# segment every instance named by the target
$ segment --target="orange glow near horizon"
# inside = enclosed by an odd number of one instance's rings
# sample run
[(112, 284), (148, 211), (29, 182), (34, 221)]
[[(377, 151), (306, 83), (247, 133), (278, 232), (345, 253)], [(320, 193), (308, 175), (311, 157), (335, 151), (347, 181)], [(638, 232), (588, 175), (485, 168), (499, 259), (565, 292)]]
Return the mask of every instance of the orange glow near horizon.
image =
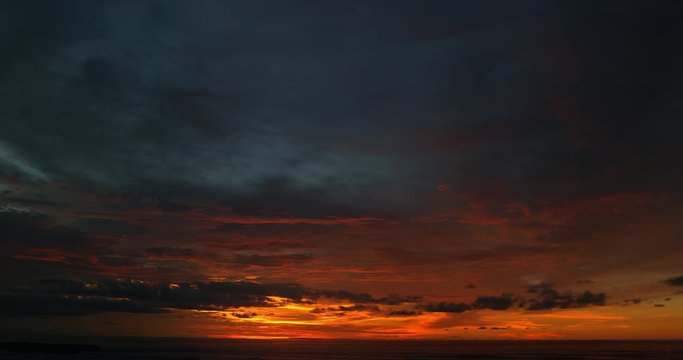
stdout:
[[(115, 245), (117, 255), (82, 253), (71, 248), (59, 249), (43, 244), (15, 250), (9, 257), (18, 263), (54, 270), (70, 266), (96, 273), (74, 288), (67, 286), (59, 299), (91, 299), (145, 304), (140, 313), (85, 313), (82, 317), (54, 316), (50, 326), (59, 333), (115, 335), (268, 339), (312, 338), (327, 339), (678, 339), (683, 338), (683, 292), (665, 281), (679, 273), (661, 270), (615, 270), (591, 260), (582, 246), (542, 242), (547, 230), (536, 229), (538, 222), (560, 228), (581, 214), (625, 214), (652, 220), (647, 210), (636, 216), (628, 210), (661, 197), (646, 193), (582, 199), (531, 211), (522, 204), (512, 203), (504, 207), (517, 214), (504, 221), (493, 221), (479, 202), (467, 198), (468, 207), (457, 211), (440, 211), (399, 221), (366, 217), (265, 217), (231, 215), (231, 209), (203, 205), (185, 213), (160, 211), (154, 203), (124, 212), (117, 210), (115, 199), (102, 208), (77, 213), (79, 219), (116, 220), (135, 228), (144, 226), (154, 235), (133, 234), (118, 243), (107, 235), (90, 238), (96, 251)], [(509, 293), (511, 301), (498, 310), (495, 304), (474, 305), (477, 299)], [(475, 235), (481, 243), (451, 243), (450, 235), (467, 222), (463, 240)], [(238, 224), (229, 248), (224, 235), (214, 231), (227, 224)], [(453, 303), (454, 308), (430, 312), (426, 304)], [(679, 251), (669, 251), (661, 260), (678, 265)], [(29, 324), (8, 318), (8, 329), (31, 328)], [(549, 285), (550, 305), (545, 305), (538, 284)], [(603, 301), (577, 300), (582, 294), (603, 295)], [(62, 226), (57, 222), (35, 225), (44, 231)], [(165, 291), (182, 293), (179, 303), (161, 293)], [(633, 230), (639, 237), (652, 235), (644, 226)], [(98, 276), (110, 279), (100, 285), (112, 287), (98, 291)], [(664, 228), (663, 236), (679, 236), (675, 229)], [(406, 301), (392, 301), (391, 294), (406, 295)], [(653, 260), (639, 262), (644, 269), (652, 266)], [(535, 300), (542, 310), (527, 310)], [(455, 195), (453, 189), (438, 194)], [(182, 245), (190, 237), (197, 242)]]
[[(670, 310), (663, 313), (650, 305), (634, 306), (613, 305), (588, 309), (558, 309), (544, 312), (483, 310), (456, 314), (423, 312), (410, 316), (396, 316), (386, 315), (387, 307), (381, 313), (364, 310), (339, 312), (329, 311), (317, 313), (313, 310), (323, 307), (331, 309), (354, 306), (350, 303), (292, 304), (270, 308), (241, 308), (235, 311), (204, 311), (201, 329), (205, 337), (220, 338), (270, 339), (306, 338), (329, 339), (337, 338), (345, 339), (503, 339), (526, 340), (561, 339), (633, 339), (680, 338), (683, 334), (675, 332), (683, 318), (681, 299), (669, 302)], [(256, 314), (241, 318), (234, 314)]]

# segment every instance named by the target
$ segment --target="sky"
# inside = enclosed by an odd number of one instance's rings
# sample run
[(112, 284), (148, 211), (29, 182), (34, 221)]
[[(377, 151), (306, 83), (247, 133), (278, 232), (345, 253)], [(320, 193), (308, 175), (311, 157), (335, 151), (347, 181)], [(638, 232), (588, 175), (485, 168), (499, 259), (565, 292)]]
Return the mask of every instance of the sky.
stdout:
[(683, 3), (675, 1), (289, 1), (3, 1), (0, 13), (0, 302), (0, 337), (26, 338), (88, 335), (246, 338), (485, 339), (683, 339), (683, 107)]

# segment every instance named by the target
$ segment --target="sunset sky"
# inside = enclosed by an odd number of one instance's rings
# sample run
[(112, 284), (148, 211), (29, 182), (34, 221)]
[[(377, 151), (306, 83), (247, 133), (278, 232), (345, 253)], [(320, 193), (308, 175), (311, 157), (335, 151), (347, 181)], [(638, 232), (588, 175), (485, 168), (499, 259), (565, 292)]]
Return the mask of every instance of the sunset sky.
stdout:
[(350, 1), (14, 1), (0, 4), (0, 337), (24, 338), (88, 335), (248, 338), (491, 339), (683, 339), (683, 1)]

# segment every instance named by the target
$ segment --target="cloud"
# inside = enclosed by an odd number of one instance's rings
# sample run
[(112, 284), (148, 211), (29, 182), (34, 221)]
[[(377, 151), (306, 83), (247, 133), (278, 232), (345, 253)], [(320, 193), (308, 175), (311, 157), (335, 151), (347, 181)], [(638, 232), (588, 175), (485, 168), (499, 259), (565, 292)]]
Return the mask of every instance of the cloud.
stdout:
[(482, 309), (501, 310), (505, 310), (509, 308), (513, 305), (513, 300), (512, 296), (508, 295), (501, 296), (478, 296), (472, 304), (473, 309)]
[(75, 316), (106, 312), (151, 313), (164, 313), (169, 311), (162, 308), (147, 305), (139, 302), (126, 299), (120, 299), (96, 297), (66, 296), (55, 294), (46, 294), (22, 293), (20, 294), (0, 294), (0, 314), (12, 316), (35, 316), (39, 315), (62, 316)]
[(424, 311), (431, 312), (460, 313), (468, 311), (487, 309), (500, 311), (512, 308), (518, 308), (530, 311), (547, 310), (558, 308), (576, 308), (592, 306), (605, 306), (606, 294), (587, 291), (576, 294), (569, 292), (561, 293), (557, 291), (552, 283), (542, 283), (527, 287), (527, 293), (533, 296), (515, 296), (512, 294), (504, 294), (500, 296), (478, 296), (470, 303), (455, 303), (451, 302), (429, 303), (420, 306)]
[(345, 306), (343, 305), (331, 307), (317, 307), (310, 311), (312, 312), (310, 313), (319, 314), (330, 312), (339, 313), (344, 313), (352, 311), (356, 311), (379, 312), (380, 308), (376, 305), (368, 304), (355, 304), (350, 306)]
[(232, 312), (231, 314), (232, 316), (237, 318), (244, 319), (252, 318), (258, 314), (254, 312)]
[[(0, 257), (16, 260), (31, 262), (34, 269), (50, 269), (50, 271), (65, 271), (69, 273), (83, 273), (116, 274), (123, 275), (134, 269), (142, 270), (142, 266), (147, 263), (147, 259), (121, 254), (113, 247), (123, 239), (113, 236), (108, 236), (106, 232), (93, 235), (71, 226), (73, 222), (66, 226), (55, 222), (54, 218), (43, 214), (34, 212), (0, 207), (0, 231), (3, 235), (0, 239)], [(16, 278), (22, 278), (23, 274), (18, 274)], [(149, 268), (143, 271), (149, 273)]]
[(315, 257), (310, 254), (293, 254), (271, 255), (238, 255), (240, 254), (234, 256), (233, 262), (238, 265), (245, 266), (274, 267), (280, 267), (291, 264), (300, 264), (312, 261)]
[(512, 295), (505, 294), (500, 296), (478, 296), (471, 303), (453, 302), (444, 302), (423, 304), (421, 307), (424, 311), (429, 312), (460, 313), (468, 311), (488, 309), (493, 310), (506, 310), (517, 304), (518, 299), (512, 297)]
[(421, 301), (421, 296), (415, 295), (405, 295), (407, 296), (393, 294), (388, 296), (379, 298), (373, 301), (377, 303), (389, 305), (399, 305), (405, 303), (415, 303)]
[(415, 311), (407, 310), (395, 310), (397, 311), (392, 311), (387, 314), (390, 316), (413, 316), (420, 315), (420, 313)]
[(28, 160), (17, 153), (18, 152), (8, 144), (0, 140), (0, 174), (10, 175), (14, 173), (18, 173), (33, 181), (37, 180), (42, 181), (50, 180), (47, 175)]
[(458, 313), (460, 313), (471, 310), (472, 306), (469, 304), (463, 303), (442, 302), (438, 303), (431, 303), (423, 305), (422, 308), (424, 311), (431, 312)]
[(13, 257), (17, 259), (69, 264), (79, 267), (94, 265), (97, 256), (106, 256), (111, 255), (111, 246), (117, 240), (102, 237), (90, 238), (83, 232), (77, 229), (55, 223), (48, 216), (33, 212), (0, 207), (0, 233), (4, 234), (0, 238), (0, 256)]
[(7, 245), (14, 246), (23, 245), (21, 246), (76, 248), (86, 244), (85, 235), (77, 230), (51, 223), (48, 218), (44, 215), (32, 212), (0, 207), (0, 231), (3, 235), (0, 241)]
[(683, 276), (675, 276), (677, 277), (672, 277), (665, 280), (664, 279), (664, 283), (665, 283), (672, 286), (683, 286)]
[(536, 296), (528, 301), (528, 310), (544, 310), (556, 308), (573, 308), (591, 306), (605, 306), (606, 294), (602, 293), (593, 293), (589, 291), (585, 291), (577, 295), (570, 292), (561, 293), (557, 291), (552, 283), (543, 283), (539, 284), (528, 286), (527, 292)]
[[(93, 282), (83, 282), (67, 280), (48, 280), (37, 283), (30, 287), (15, 287), (0, 294), (0, 311), (6, 315), (82, 315), (103, 312), (126, 312), (159, 313), (182, 309), (191, 310), (221, 310), (245, 307), (271, 307), (283, 305), (287, 303), (305, 303), (326, 298), (360, 303), (350, 307), (340, 306), (333, 309), (337, 311), (344, 311), (376, 310), (376, 304), (396, 305), (414, 299), (394, 297), (375, 298), (367, 294), (306, 288), (300, 285), (283, 283), (263, 284), (251, 282), (201, 282), (157, 283), (135, 280), (124, 280), (104, 279)], [(273, 301), (270, 297), (276, 297), (278, 301)]]
[(156, 246), (154, 247), (150, 247), (145, 249), (145, 254), (151, 257), (167, 259), (188, 259), (195, 258), (197, 254), (196, 250), (189, 248), (184, 248), (164, 246)]

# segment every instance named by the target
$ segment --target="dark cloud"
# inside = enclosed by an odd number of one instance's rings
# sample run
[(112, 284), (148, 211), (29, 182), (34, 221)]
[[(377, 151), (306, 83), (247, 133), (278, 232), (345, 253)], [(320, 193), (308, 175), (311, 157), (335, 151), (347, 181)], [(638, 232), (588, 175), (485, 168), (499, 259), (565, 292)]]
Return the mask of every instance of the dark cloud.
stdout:
[[(102, 236), (90, 237), (85, 233), (78, 229), (56, 223), (53, 219), (43, 214), (9, 208), (0, 208), (0, 231), (3, 235), (0, 239), (0, 257), (11, 258), (27, 261), (35, 261), (69, 266), (74, 270), (94, 269), (99, 257), (105, 262), (109, 260), (116, 261), (116, 259), (110, 257), (115, 254), (111, 247), (119, 241)], [(123, 262), (129, 259), (118, 259)], [(23, 274), (19, 274), (18, 279)]]
[(568, 291), (563, 293), (558, 292), (551, 283), (543, 283), (535, 285), (528, 286), (527, 292), (536, 296), (528, 301), (528, 310), (544, 310), (556, 308), (571, 308), (591, 306), (605, 306), (606, 294), (602, 293), (594, 293), (587, 291), (578, 294), (574, 294)]
[(96, 297), (81, 297), (77, 296), (67, 297), (57, 294), (47, 294), (21, 293), (19, 294), (0, 294), (0, 314), (12, 316), (33, 316), (38, 315), (61, 316), (75, 316), (106, 312), (152, 313), (164, 313), (168, 310), (144, 304), (136, 301), (106, 298)]
[(474, 301), (470, 303), (441, 302), (439, 303), (428, 303), (421, 306), (424, 311), (431, 312), (460, 313), (473, 310), (480, 310), (484, 309), (497, 310), (506, 310), (516, 305), (519, 299), (513, 298), (512, 295), (505, 294), (501, 296), (477, 296)]
[(407, 296), (393, 294), (388, 296), (377, 299), (375, 302), (388, 305), (397, 305), (405, 303), (413, 303), (421, 301), (421, 296), (415, 295), (405, 295)]
[[(681, 109), (671, 104), (680, 92), (678, 67), (681, 6), (670, 1), (660, 5), (644, 1), (591, 3), (561, 1), (522, 3), (398, 2), (389, 8), (369, 3), (306, 5), (305, 12), (284, 11), (285, 6), (211, 2), (195, 7), (178, 0), (151, 5), (147, 2), (127, 2), (96, 6), (78, 0), (57, 8), (45, 0), (6, 5), (3, 38), (10, 48), (1, 65), (7, 75), (0, 83), (4, 124), (0, 160), (3, 174), (19, 174), (31, 179), (64, 179), (100, 189), (118, 189), (150, 195), (190, 194), (225, 200), (241, 213), (274, 212), (337, 215), (383, 212), (395, 214), (421, 213), (416, 193), (446, 179), (457, 180), (457, 191), (499, 193), (489, 184), (511, 181), (503, 199), (526, 201), (547, 195), (554, 199), (605, 191), (606, 187), (634, 190), (653, 187), (674, 191), (681, 175), (662, 159), (682, 149), (672, 134)], [(621, 179), (619, 185), (600, 177), (608, 169)], [(576, 187), (567, 180), (594, 179)], [(533, 191), (523, 189), (528, 180), (535, 184)], [(82, 130), (95, 122), (93, 131)], [(597, 101), (608, 93), (609, 101)]]
[(601, 306), (605, 305), (606, 294), (602, 293), (593, 293), (589, 291), (585, 291), (575, 296), (574, 301), (575, 307), (596, 306)]
[(7, 246), (38, 247), (51, 247), (79, 249), (88, 244), (83, 233), (71, 228), (52, 223), (47, 216), (31, 212), (17, 210), (9, 208), (0, 208), (0, 231), (3, 235), (0, 241)]
[(420, 314), (419, 312), (408, 310), (399, 310), (395, 311), (392, 311), (387, 314), (390, 316), (415, 316)]
[(380, 308), (376, 305), (368, 304), (355, 304), (350, 306), (345, 306), (343, 305), (331, 307), (317, 307), (312, 310), (311, 309), (311, 313), (318, 314), (333, 312), (338, 314), (341, 313), (345, 313), (351, 311), (356, 311), (379, 312)]
[(256, 237), (257, 236), (275, 236), (282, 237), (289, 236), (326, 235), (344, 228), (344, 224), (332, 225), (297, 223), (283, 224), (239, 224), (232, 223), (228, 224), (222, 224), (210, 230), (212, 233), (223, 234), (230, 236), (235, 236), (239, 235)]
[(501, 296), (478, 296), (472, 304), (473, 309), (482, 309), (501, 310), (505, 310), (509, 308), (513, 305), (513, 300), (512, 296), (505, 295)]
[[(250, 282), (201, 282), (155, 283), (136, 280), (121, 280), (105, 279), (94, 282), (86, 282), (63, 280), (48, 280), (28, 286), (14, 287), (0, 294), (0, 308), (4, 315), (80, 315), (104, 312), (125, 312), (158, 313), (184, 309), (213, 310), (220, 310), (243, 307), (270, 307), (283, 305), (288, 302), (301, 303), (327, 298), (361, 303), (350, 307), (344, 306), (327, 309), (341, 312), (366, 310), (371, 311), (379, 310), (375, 304), (393, 305), (412, 300), (413, 298), (401, 299), (397, 297), (375, 298), (367, 294), (361, 294), (344, 291), (334, 291), (311, 289), (295, 284), (262, 284)], [(276, 301), (269, 300), (270, 296), (285, 299)]]
[(636, 305), (641, 303), (642, 301), (642, 299), (640, 298), (635, 298), (631, 299), (625, 299), (624, 302), (626, 304), (631, 304)]
[[(553, 283), (539, 283), (541, 284), (532, 285), (527, 288), (527, 293), (533, 296), (515, 296), (512, 294), (504, 294), (500, 296), (478, 296), (470, 303), (455, 303), (451, 302), (429, 303), (421, 305), (421, 309), (428, 312), (460, 313), (473, 310), (487, 309), (500, 311), (515, 308), (525, 309), (530, 311), (547, 310), (557, 308), (575, 308), (591, 306), (605, 306), (606, 294), (602, 293), (595, 293), (588, 291), (576, 294), (569, 291), (562, 293), (556, 291)], [(637, 303), (634, 298), (633, 303)]]
[(665, 280), (664, 282), (669, 285), (674, 286), (683, 286), (683, 276), (679, 276), (675, 277), (672, 277)]
[(315, 257), (309, 254), (287, 254), (283, 255), (235, 255), (234, 263), (238, 265), (247, 266), (274, 267), (281, 267), (288, 264), (300, 264), (312, 261)]
[(375, 305), (359, 304), (355, 304), (351, 306), (339, 306), (335, 308), (331, 308), (340, 311), (379, 311), (379, 307)]
[(467, 261), (473, 261), (502, 259), (501, 260), (528, 255), (526, 256), (541, 255), (556, 252), (558, 247), (548, 246), (520, 246), (518, 247), (502, 247), (486, 250), (482, 250), (469, 253), (462, 256), (462, 260)]
[(433, 303), (427, 304), (422, 307), (424, 311), (431, 312), (460, 313), (471, 310), (472, 306), (470, 304), (462, 303), (456, 303), (443, 302), (439, 303)]
[[(151, 8), (147, 3), (124, 2), (100, 7), (74, 1), (54, 11), (47, 1), (9, 7), (4, 13), (15, 14), (2, 24), (13, 55), (3, 58), (4, 68), (13, 70), (0, 84), (4, 94), (4, 118), (21, 119), (5, 129), (5, 140), (17, 154), (5, 170), (31, 174), (30, 167), (49, 177), (66, 178), (111, 189), (122, 187), (144, 193), (188, 192), (220, 194), (244, 211), (289, 210), (295, 203), (302, 213), (341, 213), (360, 207), (352, 201), (366, 196), (383, 201), (363, 203), (382, 207), (396, 195), (398, 203), (405, 203), (415, 187), (457, 173), (472, 174), (459, 184), (468, 186), (483, 177), (553, 176), (552, 164), (563, 163), (562, 175), (585, 172), (617, 162), (616, 153), (637, 144), (640, 135), (667, 140), (664, 147), (634, 147), (652, 155), (677, 148), (666, 134), (656, 132), (666, 115), (653, 124), (636, 115), (656, 106), (655, 95), (676, 86), (669, 74), (679, 74), (672, 60), (653, 66), (653, 59), (676, 59), (676, 5), (656, 6), (639, 1), (620, 7), (609, 2), (594, 5), (595, 11), (586, 12), (583, 5), (560, 2), (473, 4), (439, 2), (427, 5), (401, 1), (389, 9), (375, 4), (319, 4), (281, 17), (280, 4), (265, 8), (251, 4), (208, 3), (197, 7), (173, 0)], [(601, 142), (603, 151), (585, 150), (600, 156), (591, 162), (566, 161), (573, 144), (565, 135), (566, 127), (577, 126), (575, 136), (589, 143)], [(428, 142), (441, 149), (425, 171), (410, 170), (425, 159), (418, 144), (404, 135), (428, 133), (445, 134)], [(394, 147), (397, 141), (414, 155), (357, 156), (359, 151)], [(447, 169), (444, 153), (473, 146), (475, 150)], [(565, 97), (576, 107), (557, 114), (551, 104)], [(612, 93), (609, 102), (596, 102), (597, 94)], [(635, 70), (644, 75), (631, 82), (623, 80)], [(98, 125), (94, 131), (81, 131), (94, 118)], [(405, 175), (405, 182), (391, 182), (395, 174)], [(622, 104), (639, 107), (640, 111), (627, 111)], [(131, 31), (136, 34), (136, 43), (128, 42)], [(59, 127), (44, 119), (58, 119)], [(656, 161), (652, 170), (664, 171)], [(627, 125), (606, 120), (619, 118)], [(659, 89), (649, 95), (644, 89)]]
[(393, 294), (385, 297), (373, 297), (372, 295), (365, 293), (355, 293), (344, 290), (331, 291), (325, 290), (311, 290), (309, 296), (314, 299), (323, 298), (323, 297), (346, 300), (358, 303), (392, 305), (398, 305), (406, 303), (416, 303), (421, 301), (421, 297), (416, 295), (405, 295), (407, 296)]
[(230, 314), (234, 317), (242, 319), (246, 319), (251, 318), (257, 315), (257, 313), (251, 312), (234, 312)]
[(145, 253), (147, 256), (159, 258), (170, 259), (186, 259), (193, 258), (197, 256), (196, 250), (188, 248), (184, 248), (164, 246), (158, 246), (154, 247), (150, 247), (145, 249)]

